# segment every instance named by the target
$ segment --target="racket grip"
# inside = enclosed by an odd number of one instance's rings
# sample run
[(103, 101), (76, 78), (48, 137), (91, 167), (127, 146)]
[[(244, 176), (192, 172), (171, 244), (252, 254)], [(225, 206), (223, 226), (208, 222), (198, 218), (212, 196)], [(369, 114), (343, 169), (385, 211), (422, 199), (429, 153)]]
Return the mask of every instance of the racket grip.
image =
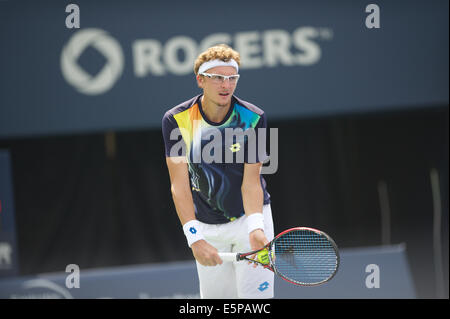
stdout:
[(221, 259), (225, 262), (230, 262), (237, 261), (237, 253), (223, 252), (219, 252), (221, 253), (218, 253)]

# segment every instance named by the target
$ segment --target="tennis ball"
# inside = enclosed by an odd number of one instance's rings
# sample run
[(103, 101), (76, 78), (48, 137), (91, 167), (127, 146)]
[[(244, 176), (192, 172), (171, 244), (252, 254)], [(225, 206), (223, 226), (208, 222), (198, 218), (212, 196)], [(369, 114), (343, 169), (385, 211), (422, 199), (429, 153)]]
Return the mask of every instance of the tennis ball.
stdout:
[(268, 249), (266, 248), (257, 253), (257, 260), (261, 263), (266, 265), (269, 264), (270, 260), (269, 261)]

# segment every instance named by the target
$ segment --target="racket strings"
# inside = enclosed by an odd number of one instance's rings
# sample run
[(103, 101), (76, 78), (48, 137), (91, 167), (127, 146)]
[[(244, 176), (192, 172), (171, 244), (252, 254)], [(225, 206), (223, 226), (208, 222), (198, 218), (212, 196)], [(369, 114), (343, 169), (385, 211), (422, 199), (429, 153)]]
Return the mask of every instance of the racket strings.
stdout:
[(305, 285), (321, 283), (329, 279), (335, 273), (338, 263), (336, 251), (333, 245), (324, 234), (318, 233), (308, 229), (298, 229), (286, 233), (278, 238), (274, 244), (275, 257), (273, 263), (278, 272), (287, 279), (296, 283)]

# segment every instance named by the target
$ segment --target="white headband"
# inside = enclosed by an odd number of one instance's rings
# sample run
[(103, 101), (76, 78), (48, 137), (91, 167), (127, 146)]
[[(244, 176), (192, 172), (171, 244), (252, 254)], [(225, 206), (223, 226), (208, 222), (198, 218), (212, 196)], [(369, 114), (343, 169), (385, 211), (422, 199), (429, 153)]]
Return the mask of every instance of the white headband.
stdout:
[(233, 59), (231, 59), (227, 62), (223, 61), (219, 59), (214, 59), (216, 60), (211, 60), (203, 63), (199, 68), (198, 72), (199, 74), (204, 72), (214, 67), (221, 66), (231, 66), (235, 68), (237, 73), (239, 70), (238, 63)]

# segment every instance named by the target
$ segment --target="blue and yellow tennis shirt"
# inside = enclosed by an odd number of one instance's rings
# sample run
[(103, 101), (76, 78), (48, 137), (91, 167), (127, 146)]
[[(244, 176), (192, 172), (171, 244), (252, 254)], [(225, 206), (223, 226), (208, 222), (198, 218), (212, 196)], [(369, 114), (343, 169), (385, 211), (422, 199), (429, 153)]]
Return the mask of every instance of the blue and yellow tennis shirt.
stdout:
[[(209, 121), (202, 110), (201, 100), (202, 94), (178, 105), (166, 112), (162, 120), (162, 129), (165, 145), (165, 151), (166, 157), (185, 156), (187, 161), (196, 217), (199, 221), (210, 224), (219, 224), (226, 223), (244, 215), (244, 211), (241, 190), (244, 168), (244, 163), (253, 163), (262, 162), (266, 159), (265, 146), (265, 139), (259, 144), (258, 138), (262, 138), (261, 130), (266, 129), (266, 120), (264, 112), (259, 108), (252, 104), (233, 96), (231, 102), (231, 106), (225, 118), (219, 123)], [(270, 203), (270, 196), (266, 189), (266, 183), (261, 174), (261, 184), (264, 196), (264, 204)], [(233, 132), (243, 132), (243, 134), (230, 134)], [(259, 146), (264, 144), (264, 148)]]

